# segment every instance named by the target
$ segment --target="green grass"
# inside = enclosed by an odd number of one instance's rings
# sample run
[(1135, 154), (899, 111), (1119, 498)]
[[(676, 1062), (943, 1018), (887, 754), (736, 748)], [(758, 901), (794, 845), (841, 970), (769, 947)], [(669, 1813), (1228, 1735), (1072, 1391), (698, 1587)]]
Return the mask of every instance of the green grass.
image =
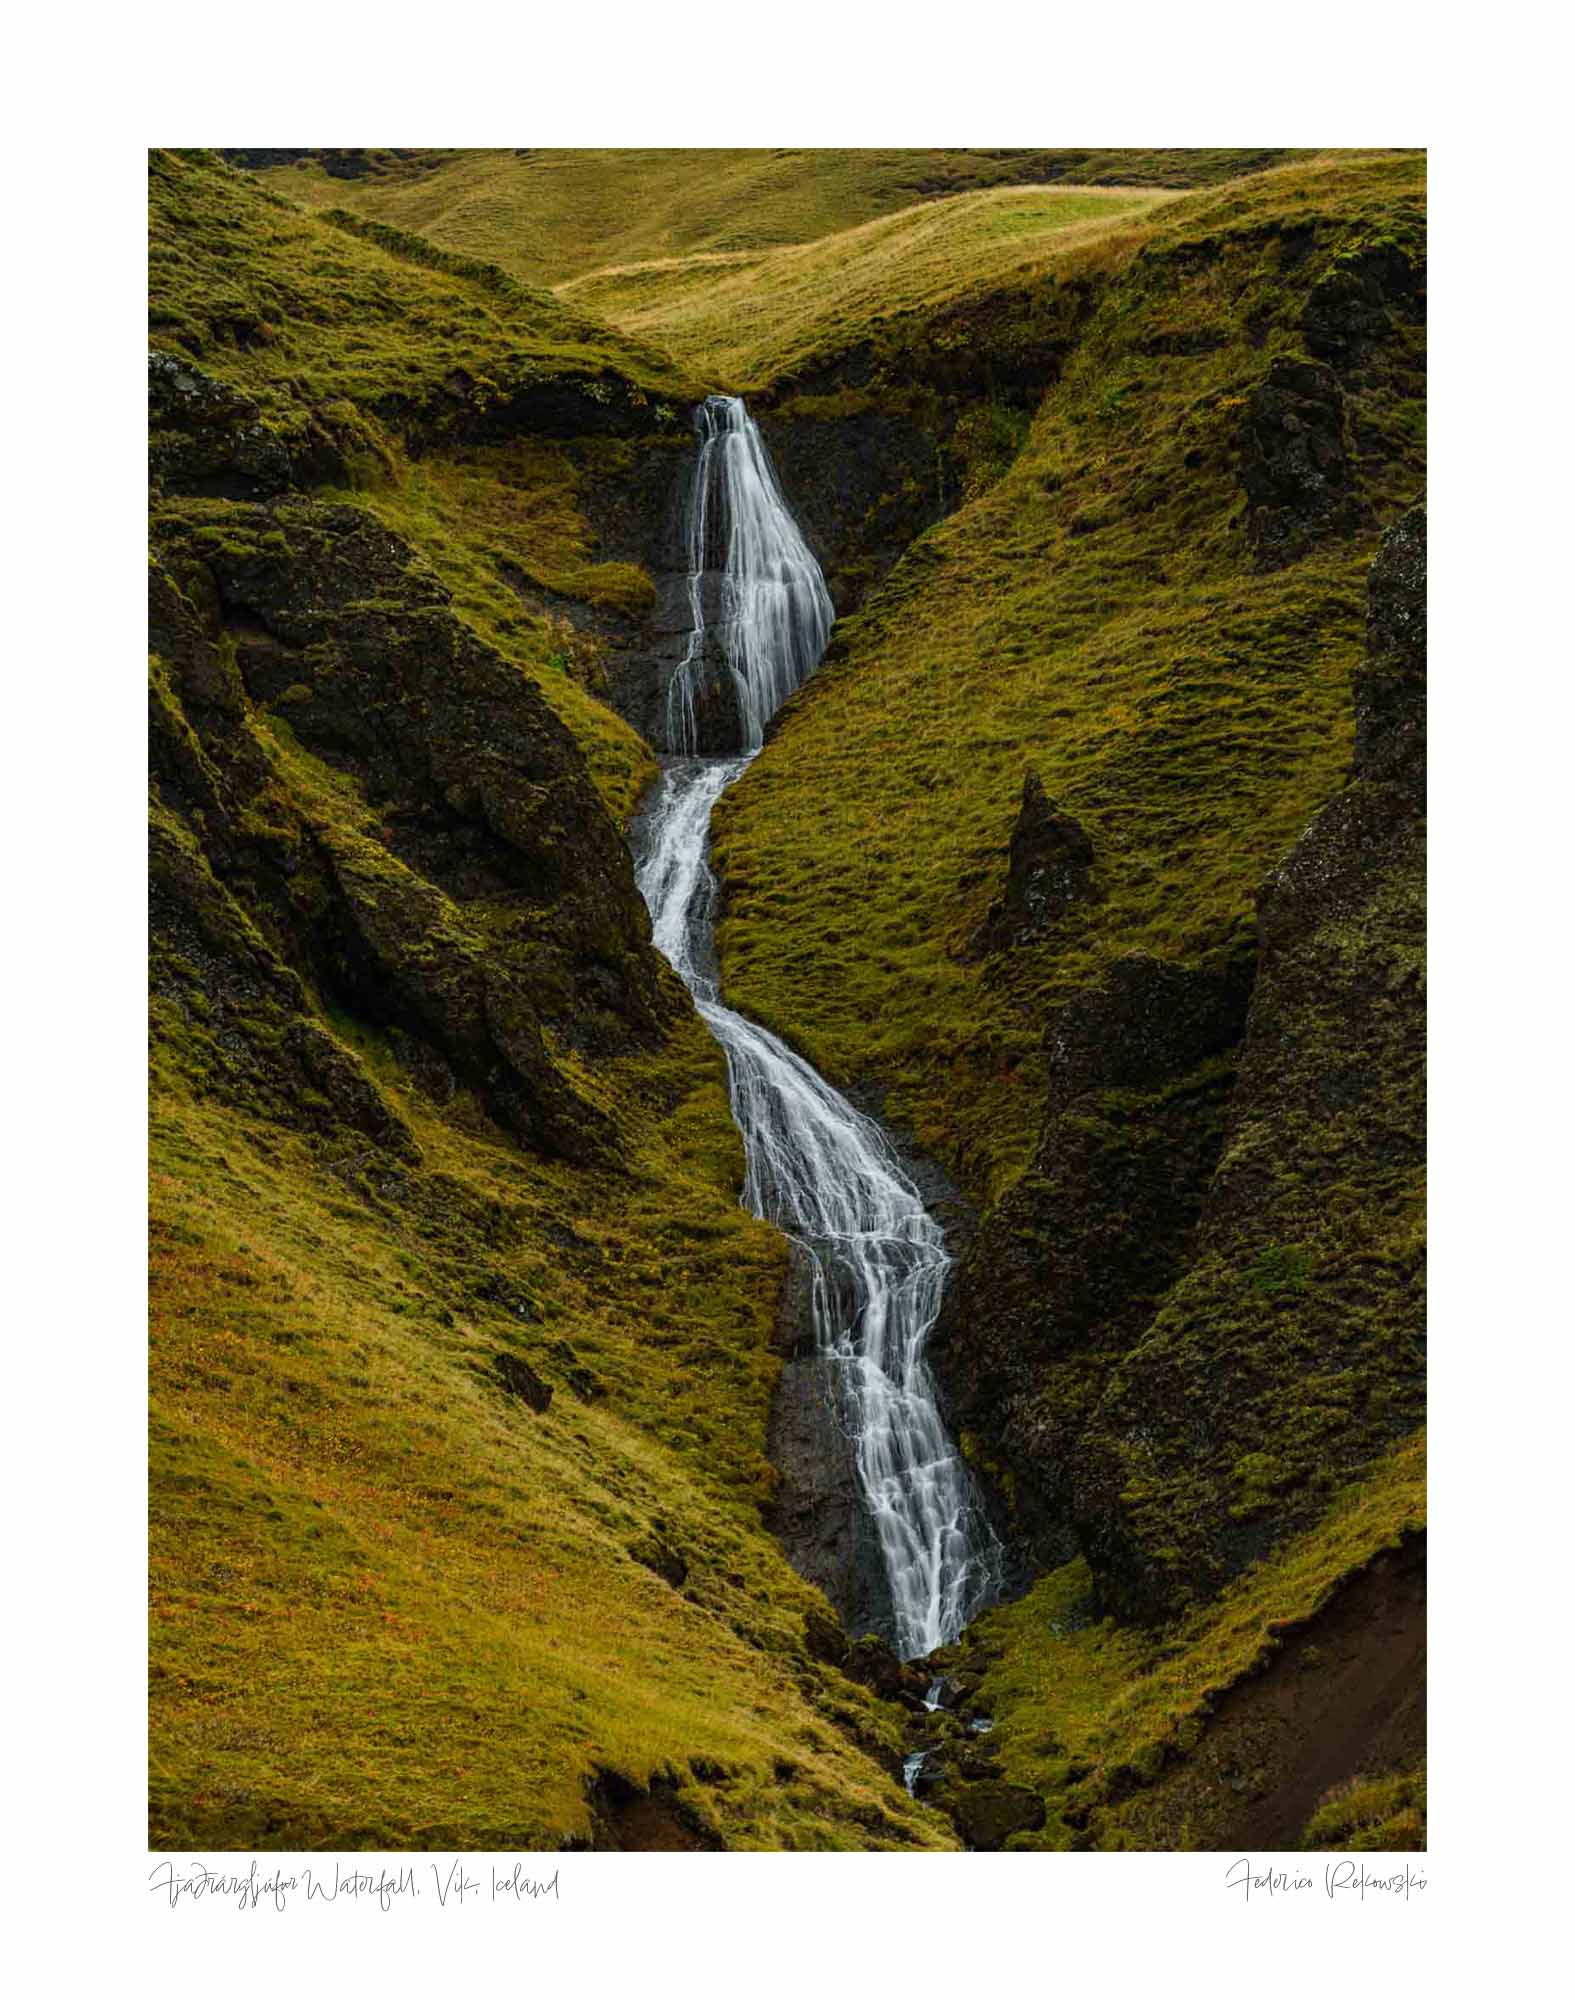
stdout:
[[(1359, 473), (1372, 527), (1273, 575), (1256, 574), (1239, 528), (1239, 412), (1275, 352), (1298, 350), (1305, 295), (1341, 252), (1387, 233), (1420, 231), (1423, 165), (1415, 156), (1372, 156), (1287, 168), (1172, 204), (1148, 224), (1139, 253), (1105, 282), (1069, 362), (1006, 476), (915, 544), (860, 614), (839, 629), (829, 661), (783, 714), (771, 743), (718, 809), (716, 850), (729, 900), (719, 940), (729, 1001), (786, 1035), (836, 1081), (881, 1083), (891, 1112), (983, 1196), (997, 1195), (1024, 1166), (1042, 1098), (1040, 1039), (1052, 1000), (1122, 952), (1192, 960), (1250, 926), (1256, 886), (1340, 782), (1352, 739), (1350, 675), (1362, 644), (1365, 575), (1380, 523), (1415, 495), (1423, 466), (1403, 413), (1420, 391), (1419, 335), (1410, 330), (1349, 400), (1366, 441)], [(985, 963), (968, 946), (999, 888), (1025, 770), (1090, 831), (1100, 894), (1037, 946)], [(878, 370), (865, 394), (903, 393)]]
[(341, 206), (421, 235), (451, 250), (492, 262), (530, 283), (550, 285), (610, 266), (711, 252), (725, 253), (810, 242), (932, 197), (1032, 181), (1132, 183), (1173, 188), (1207, 184), (1290, 157), (1281, 149), (628, 149), (479, 149), (354, 180), (331, 177), (315, 162), (273, 169), (260, 176), (267, 186), (311, 206)]
[(1421, 1768), (1374, 1778), (1357, 1778), (1340, 1787), (1318, 1807), (1304, 1833), (1302, 1846), (1314, 1850), (1399, 1852), (1425, 1849), (1427, 1787), (1425, 1770)]
[(667, 261), (604, 269), (560, 288), (559, 296), (590, 309), (629, 333), (662, 346), (707, 379), (747, 389), (789, 376), (821, 353), (839, 351), (905, 317), (932, 315), (961, 296), (988, 292), (1043, 268), (1051, 253), (1086, 248), (1109, 233), (1136, 221), (1170, 196), (1126, 189), (1076, 191), (1034, 186), (990, 190), (926, 203), (808, 242), (747, 256), (702, 254), (691, 261)]
[(1007, 1779), (1041, 1793), (1048, 1805), (1045, 1829), (1013, 1838), (1013, 1846), (1063, 1848), (1073, 1841), (1074, 1825), (1094, 1819), (1095, 1844), (1106, 1847), (1154, 1845), (1147, 1822), (1166, 1774), (1184, 1768), (1219, 1696), (1271, 1660), (1287, 1633), (1310, 1620), (1345, 1582), (1425, 1520), (1425, 1440), (1419, 1435), (1407, 1441), (1332, 1500), (1317, 1524), (1242, 1575), (1212, 1602), (1160, 1633), (1139, 1632), (1091, 1616), (1088, 1571), (1079, 1561), (1040, 1579), (1021, 1600), (986, 1613), (969, 1636), (990, 1663), (977, 1698), (996, 1723), (990, 1739)]
[(340, 405), (384, 425), (454, 397), (459, 373), (468, 386), (459, 392), (480, 404), (556, 376), (598, 380), (608, 394), (685, 398), (691, 387), (665, 362), (546, 293), (473, 260), (444, 255), (420, 240), (368, 234), (360, 217), (344, 227), (295, 207), (211, 153), (150, 153), (150, 337), (154, 347), (187, 356), (256, 398), (267, 416), (299, 407)]
[[(730, 1846), (781, 1848), (948, 1845), (946, 1826), (910, 1802), (869, 1751), (897, 1748), (895, 1716), (804, 1654), (803, 1619), (820, 1597), (794, 1575), (760, 1521), (775, 1478), (763, 1451), (782, 1241), (737, 1206), (740, 1157), (718, 1050), (691, 1016), (655, 1054), (604, 1060), (583, 1081), (618, 1133), (614, 1163), (578, 1169), (512, 1145), (462, 1091), (441, 1113), (416, 1088), (389, 1041), (339, 1011), (317, 1016), (393, 1106), (413, 1142), (401, 1158), (334, 1120), (327, 1100), (282, 1108), (254, 1089), (221, 982), (161, 941), (153, 1019), (151, 1453), (151, 1836), (156, 1846), (549, 1847), (590, 1832), (586, 1790), (601, 1770), (676, 1779), (683, 1804)], [(378, 817), (349, 776), (320, 763), (277, 724), (254, 739), (272, 774), (251, 810), (257, 829), (296, 812), (335, 850), (374, 849)], [(498, 1352), (517, 1353), (557, 1389), (545, 1415), (504, 1397), (491, 1369)], [(679, 1552), (689, 1571), (679, 1590), (639, 1559), (653, 1540)], [(259, 1053), (283, 1025), (255, 1007), (243, 1031)], [(597, 1398), (574, 1393), (587, 1370)]]

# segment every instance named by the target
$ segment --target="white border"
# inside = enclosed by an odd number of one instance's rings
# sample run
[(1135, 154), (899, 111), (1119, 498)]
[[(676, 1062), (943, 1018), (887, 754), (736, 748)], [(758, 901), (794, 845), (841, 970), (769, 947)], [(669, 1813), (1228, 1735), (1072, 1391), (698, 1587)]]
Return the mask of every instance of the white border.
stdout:
[[(13, 1949), (55, 1964), (47, 1991), (158, 1981), (161, 1992), (426, 1991), (496, 1974), (513, 1990), (874, 1991), (974, 1992), (981, 1983), (1325, 1993), (1332, 1972), (1360, 1992), (1393, 1992), (1434, 1970), (1511, 1972), (1556, 1908), (1564, 1653), (1555, 1640), (1568, 1572), (1544, 1547), (1564, 1519), (1556, 1371), (1571, 1318), (1559, 1259), (1568, 1175), (1555, 1091), (1566, 1070), (1562, 805), (1569, 736), (1558, 722), (1569, 640), (1542, 612), (1568, 519), (1564, 362), (1562, 161), (1538, 140), (1562, 129), (1561, 76), (1530, 8), (1510, 5), (1454, 31), (1432, 7), (1337, 4), (1273, 15), (1260, 5), (1130, 6), (1071, 20), (1003, 6), (585, 7), (546, 19), (532, 9), (286, 4), (227, 15), (186, 3), (12, 28), (12, 77), (28, 100), (10, 134), (9, 406), (23, 433), (11, 541), (9, 861), (12, 1217), (22, 1253), (10, 1291), (13, 1737)], [(1319, 1896), (1239, 1901), (1222, 1886), (1227, 1857), (558, 1857), (564, 1896), (556, 1906), (263, 1911), (167, 1910), (148, 1893), (144, 1822), (143, 1046), (142, 697), (144, 153), (148, 144), (318, 140), (346, 143), (731, 144), (1431, 144), (1433, 388), (1434, 1155), (1434, 1841), (1422, 1897), (1328, 1908)]]

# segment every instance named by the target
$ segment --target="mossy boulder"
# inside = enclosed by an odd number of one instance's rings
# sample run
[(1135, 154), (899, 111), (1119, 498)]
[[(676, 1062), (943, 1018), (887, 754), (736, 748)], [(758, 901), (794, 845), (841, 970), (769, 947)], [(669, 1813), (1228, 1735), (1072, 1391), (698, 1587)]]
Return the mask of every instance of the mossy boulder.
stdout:
[(937, 1792), (934, 1801), (950, 1815), (968, 1847), (976, 1851), (998, 1851), (1013, 1834), (1037, 1831), (1045, 1825), (1046, 1811), (1043, 1798), (1028, 1789), (996, 1778), (950, 1783)]

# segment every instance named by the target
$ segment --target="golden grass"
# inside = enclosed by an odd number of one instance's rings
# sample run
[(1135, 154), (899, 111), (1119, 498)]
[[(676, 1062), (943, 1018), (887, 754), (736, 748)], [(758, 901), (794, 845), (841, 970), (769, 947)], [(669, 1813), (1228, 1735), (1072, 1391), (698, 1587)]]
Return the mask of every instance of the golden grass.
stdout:
[(932, 198), (1004, 184), (1065, 179), (1069, 184), (1126, 179), (1173, 187), (1202, 184), (1267, 163), (1264, 151), (1056, 151), (1025, 149), (589, 149), (467, 150), (424, 170), (350, 180), (328, 176), (316, 163), (269, 171), (259, 177), (272, 189), (314, 208), (340, 206), (425, 236), (446, 248), (489, 260), (532, 284), (556, 284), (592, 271), (658, 260), (804, 244)]
[(1059, 1813), (1081, 1806), (1101, 1812), (1100, 1845), (1122, 1845), (1124, 1821), (1140, 1847), (1144, 1793), (1123, 1808), (1102, 1805), (1107, 1783), (1117, 1768), (1151, 1782), (1195, 1745), (1217, 1697), (1270, 1660), (1287, 1633), (1311, 1619), (1346, 1581), (1426, 1521), (1426, 1435), (1417, 1433), (1336, 1497), (1319, 1523), (1243, 1574), (1214, 1601), (1163, 1634), (1146, 1634), (1087, 1617), (1089, 1576), (1078, 1561), (1039, 1580), (1022, 1600), (987, 1613), (974, 1630), (978, 1642), (995, 1657), (978, 1697), (996, 1723), (990, 1740), (1008, 1779), (1042, 1793), (1050, 1809), (1045, 1830), (1015, 1838), (1014, 1847), (1066, 1847), (1072, 1832)]
[(934, 312), (957, 297), (1032, 278), (1054, 254), (1084, 249), (1119, 226), (1131, 224), (1174, 196), (1142, 188), (1077, 189), (1032, 186), (996, 189), (918, 204), (817, 240), (751, 255), (673, 260), (598, 270), (558, 287), (558, 294), (632, 335), (661, 346), (690, 368), (725, 386), (746, 388), (779, 379), (815, 353), (848, 347), (865, 332), (904, 315)]

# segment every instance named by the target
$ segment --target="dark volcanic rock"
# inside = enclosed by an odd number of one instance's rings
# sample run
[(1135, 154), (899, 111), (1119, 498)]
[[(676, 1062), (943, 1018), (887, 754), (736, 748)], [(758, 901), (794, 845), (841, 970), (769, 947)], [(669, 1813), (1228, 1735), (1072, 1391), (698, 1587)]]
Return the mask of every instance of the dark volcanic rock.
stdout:
[(518, 1356), (502, 1350), (493, 1356), (494, 1368), (505, 1390), (511, 1395), (525, 1402), (529, 1408), (538, 1414), (544, 1413), (551, 1404), (553, 1388), (541, 1378), (531, 1366)]
[(1319, 1507), (1332, 1481), (1349, 1479), (1421, 1422), (1426, 1371), (1421, 1221), (1425, 1139), (1425, 805), (1423, 755), (1426, 519), (1418, 509), (1388, 530), (1370, 576), (1369, 655), (1355, 686), (1362, 726), (1350, 783), (1321, 812), (1259, 891), (1259, 964), (1223, 1150), (1198, 1219), (1194, 1263), (1106, 1391), (1079, 1444), (1077, 1526), (1105, 1604), (1135, 1618), (1161, 1617), (1244, 1567)]
[(997, 1852), (1014, 1833), (1039, 1830), (1045, 1825), (1046, 1813), (1043, 1798), (1028, 1789), (999, 1780), (986, 1779), (976, 1782), (957, 1783), (945, 1788), (935, 1801), (949, 1813), (970, 1850)]
[(1243, 1031), (1252, 976), (1252, 956), (1244, 951), (1192, 969), (1137, 957), (1118, 962), (1098, 986), (1071, 995), (1045, 1031), (1051, 1071), (1045, 1123), (1030, 1167), (983, 1221), (967, 1251), (933, 1340), (932, 1359), (954, 1418), (1012, 1497), (1012, 1525), (1046, 1567), (1072, 1555), (1073, 1476), (1081, 1438), (1111, 1369), (1140, 1338), (1161, 1299), (1187, 1266), (1194, 1230), (1221, 1147), (1232, 1078), (1229, 1055)]
[(895, 1700), (921, 1711), (929, 1677), (923, 1669), (900, 1661), (889, 1645), (875, 1633), (866, 1633), (851, 1645), (840, 1668), (847, 1676), (885, 1699)]
[(1045, 1565), (1080, 1549), (1091, 1565), (1099, 1607), (1139, 1621), (1163, 1618), (1219, 1586), (1326, 1505), (1328, 1493), (1408, 1436), (1421, 1418), (1425, 1371), (1421, 1230), (1425, 1095), (1425, 519), (1419, 509), (1388, 529), (1370, 574), (1367, 657), (1354, 677), (1357, 741), (1350, 778), (1260, 887), (1256, 963), (1243, 946), (1197, 968), (1130, 958), (1060, 1005), (1045, 1032), (1050, 1074), (1044, 1130), (1029, 1169), (980, 1225), (931, 1350), (956, 1423), (1012, 1502), (1013, 1524)]
[(1036, 771), (1026, 772), (1018, 814), (1010, 839), (1007, 878), (1001, 899), (991, 908), (973, 946), (976, 951), (999, 951), (1049, 930), (1075, 903), (1091, 900), (1096, 893), (1092, 874), (1095, 857), (1092, 842), (1079, 822), (1048, 799)]
[(149, 465), (154, 484), (166, 492), (240, 499), (269, 498), (293, 489), (348, 481), (347, 439), (316, 415), (301, 409), (292, 427), (265, 421), (256, 403), (181, 357), (153, 350), (149, 355)]
[[(446, 590), (406, 546), (358, 508), (298, 504), (158, 515), (150, 611), (158, 926), (189, 937), (195, 927), (236, 966), (268, 963), (272, 981), (308, 985), (357, 1018), (432, 1051), (434, 1067), (474, 1089), (495, 1119), (529, 1145), (584, 1161), (608, 1154), (606, 1120), (553, 1057), (549, 1036), (588, 1059), (655, 1040), (682, 1002), (652, 949), (627, 849), (597, 795), (576, 744), (534, 686), (451, 615)], [(317, 782), (280, 760), (263, 724), (271, 714), (316, 762)], [(258, 1060), (278, 1039), (245, 1029)], [(175, 952), (167, 962), (174, 992), (187, 959)], [(302, 1060), (328, 1060), (301, 1041)]]
[(1425, 782), (1426, 714), (1426, 513), (1418, 507), (1387, 530), (1370, 575), (1366, 658), (1355, 679), (1356, 739), (1352, 771), (1361, 778), (1391, 778), (1417, 787)]
[(1405, 249), (1396, 244), (1373, 244), (1340, 259), (1309, 293), (1303, 315), (1303, 334), (1310, 353), (1343, 369), (1351, 366), (1388, 338), (1399, 321), (1420, 319), (1423, 311), (1424, 270)]
[(785, 1361), (774, 1395), (769, 1419), (767, 1450), (779, 1477), (766, 1520), (797, 1572), (823, 1591), (850, 1631), (891, 1631), (895, 1620), (879, 1540), (860, 1489), (852, 1444), (845, 1428), (841, 1390), (833, 1361), (810, 1351)]
[(1347, 453), (1344, 399), (1334, 371), (1321, 362), (1277, 356), (1266, 380), (1250, 395), (1242, 418), (1241, 473), (1247, 499), (1247, 534), (1259, 570), (1274, 570), (1300, 558), (1322, 537), (1352, 530), (1360, 519)]
[(1150, 1089), (1233, 1047), (1242, 1034), (1253, 978), (1253, 955), (1246, 948), (1204, 966), (1188, 967), (1135, 954), (1116, 961), (1098, 986), (1077, 991), (1056, 1013), (1046, 1031), (1045, 1044), (1050, 1070), (1050, 1102), (1060, 1108), (1091, 1088)]

